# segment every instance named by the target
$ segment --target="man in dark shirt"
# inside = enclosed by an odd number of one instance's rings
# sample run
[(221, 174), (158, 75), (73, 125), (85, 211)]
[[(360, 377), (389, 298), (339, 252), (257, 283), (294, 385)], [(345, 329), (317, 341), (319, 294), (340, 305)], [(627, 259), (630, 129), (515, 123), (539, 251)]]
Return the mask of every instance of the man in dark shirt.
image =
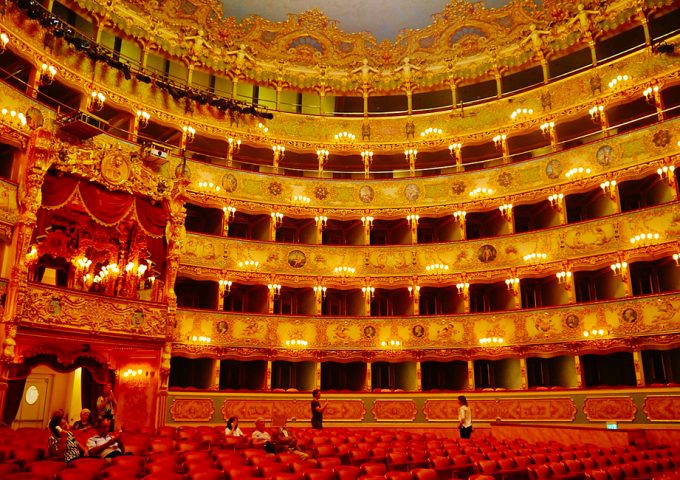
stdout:
[(312, 393), (313, 395), (313, 399), (311, 403), (311, 421), (313, 429), (322, 429), (323, 419), (323, 413), (328, 405), (328, 400), (322, 406), (320, 401), (321, 393), (319, 389), (315, 389)]

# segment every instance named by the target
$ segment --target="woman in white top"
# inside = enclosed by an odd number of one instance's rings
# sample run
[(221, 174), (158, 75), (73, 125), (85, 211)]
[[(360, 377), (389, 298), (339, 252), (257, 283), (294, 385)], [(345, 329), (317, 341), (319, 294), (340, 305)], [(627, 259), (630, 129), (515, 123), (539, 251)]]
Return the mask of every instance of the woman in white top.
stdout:
[(238, 426), (238, 417), (232, 417), (228, 419), (228, 421), (225, 430), (225, 436), (229, 436), (240, 437), (244, 436), (242, 431)]
[(460, 439), (469, 439), (471, 435), (472, 431), (472, 423), (471, 412), (469, 407), (465, 396), (462, 395), (458, 397), (459, 408), (458, 413), (459, 425)]

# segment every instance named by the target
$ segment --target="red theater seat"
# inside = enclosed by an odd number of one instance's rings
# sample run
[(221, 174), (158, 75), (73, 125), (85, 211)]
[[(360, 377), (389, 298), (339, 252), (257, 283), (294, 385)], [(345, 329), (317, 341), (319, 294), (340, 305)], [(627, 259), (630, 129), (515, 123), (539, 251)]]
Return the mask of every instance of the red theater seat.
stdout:
[(338, 480), (356, 480), (361, 474), (359, 466), (342, 465), (334, 468), (334, 471)]
[(385, 474), (385, 478), (388, 480), (413, 480), (413, 476), (410, 472), (400, 471), (389, 471)]
[(333, 470), (329, 469), (328, 470), (324, 469), (310, 469), (305, 471), (303, 475), (304, 480), (336, 480), (336, 476)]
[(411, 473), (415, 480), (438, 480), (437, 473), (435, 470), (427, 468), (418, 468), (412, 470)]
[(225, 480), (226, 477), (223, 471), (218, 470), (207, 470), (194, 472), (189, 474), (189, 480)]
[(33, 462), (25, 465), (24, 470), (27, 472), (31, 472), (36, 475), (40, 475), (47, 476), (50, 478), (54, 478), (55, 475), (62, 470), (68, 467), (64, 462), (56, 461), (39, 461), (37, 462)]

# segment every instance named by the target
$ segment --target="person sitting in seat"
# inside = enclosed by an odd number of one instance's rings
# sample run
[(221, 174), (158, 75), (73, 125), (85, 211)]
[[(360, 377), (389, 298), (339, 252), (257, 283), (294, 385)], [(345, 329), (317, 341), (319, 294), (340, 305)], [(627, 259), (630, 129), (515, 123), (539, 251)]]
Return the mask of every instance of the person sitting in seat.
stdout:
[(309, 455), (301, 450), (298, 446), (297, 440), (287, 429), (287, 420), (284, 416), (282, 419), (282, 424), (276, 431), (274, 435), (274, 443), (277, 451), (287, 450), (298, 455), (303, 460), (309, 459)]
[(80, 419), (74, 422), (72, 426), (73, 430), (86, 430), (94, 427), (92, 422), (91, 411), (86, 408), (81, 410), (80, 415)]
[(97, 434), (87, 440), (87, 445), (90, 456), (107, 459), (116, 457), (124, 454), (124, 446), (122, 440), (119, 436), (114, 435), (109, 432), (110, 426), (110, 420), (106, 418), (103, 418), (97, 421), (96, 430)]
[(234, 416), (229, 418), (225, 430), (225, 436), (241, 437), (245, 436), (241, 430), (238, 425), (239, 421), (238, 417)]
[(250, 442), (253, 447), (262, 447), (266, 452), (271, 453), (275, 453), (275, 449), (274, 445), (271, 440), (271, 437), (269, 433), (265, 431), (265, 422), (263, 418), (257, 418), (255, 425), (255, 429), (252, 433)]
[(52, 434), (48, 440), (48, 447), (49, 455), (56, 460), (64, 461), (68, 464), (86, 455), (88, 450), (78, 442), (72, 432), (69, 431), (69, 426), (62, 410), (57, 410), (53, 415), (49, 423), (49, 428)]

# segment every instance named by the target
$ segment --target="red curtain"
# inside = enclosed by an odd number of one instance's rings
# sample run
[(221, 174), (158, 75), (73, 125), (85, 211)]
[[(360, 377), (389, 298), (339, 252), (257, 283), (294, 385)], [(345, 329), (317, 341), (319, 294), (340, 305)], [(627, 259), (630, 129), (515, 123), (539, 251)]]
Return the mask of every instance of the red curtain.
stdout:
[(78, 186), (80, 181), (74, 177), (66, 176), (59, 176), (48, 174), (45, 178), (42, 188), (42, 206), (49, 209), (57, 209), (69, 202)]
[(155, 237), (163, 237), (165, 233), (165, 230), (168, 217), (164, 209), (160, 206), (152, 205), (148, 200), (140, 198), (136, 198), (135, 203), (136, 217), (139, 224), (144, 231), (149, 235)]
[(42, 207), (52, 210), (60, 208), (70, 202), (74, 194), (78, 193), (85, 209), (90, 216), (100, 223), (109, 226), (115, 225), (132, 213), (143, 231), (151, 237), (160, 238), (164, 236), (168, 216), (162, 206), (152, 205), (149, 200), (135, 197), (124, 192), (111, 191), (99, 185), (69, 176), (59, 176), (47, 174), (42, 189)]
[(94, 218), (105, 225), (112, 226), (117, 224), (126, 217), (130, 210), (133, 203), (134, 197), (126, 193), (110, 191), (95, 184), (80, 181), (79, 192), (84, 205), (89, 214)]

